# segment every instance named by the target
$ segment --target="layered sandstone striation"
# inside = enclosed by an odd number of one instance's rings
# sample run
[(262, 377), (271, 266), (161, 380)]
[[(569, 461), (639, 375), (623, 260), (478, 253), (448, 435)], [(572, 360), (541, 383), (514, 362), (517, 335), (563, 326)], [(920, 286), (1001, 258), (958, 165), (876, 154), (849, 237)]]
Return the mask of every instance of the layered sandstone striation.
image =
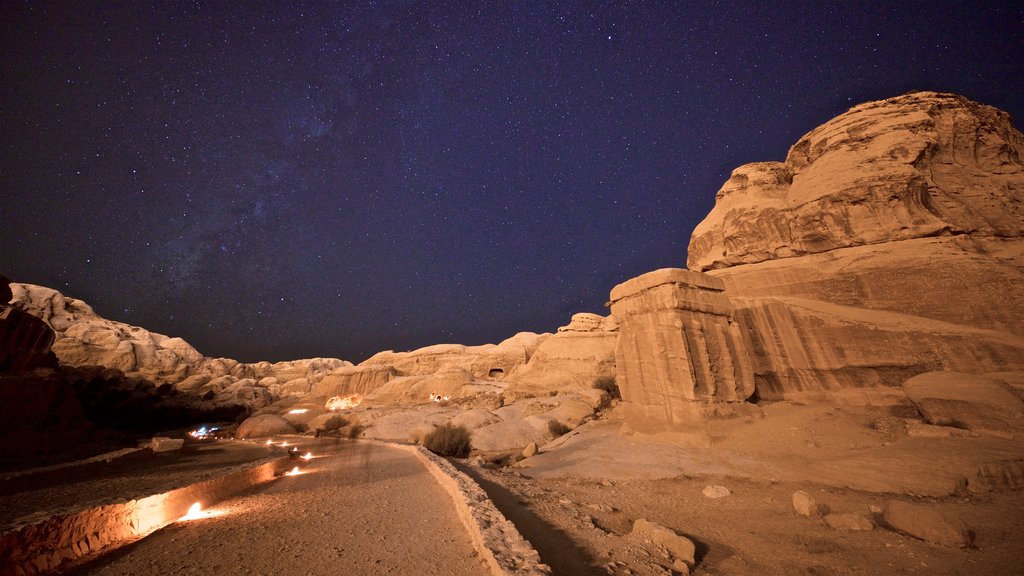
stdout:
[(716, 196), (716, 207), (694, 231), (688, 253), (688, 268), (701, 271), (830, 251), (848, 247), (946, 235), (970, 234), (981, 237), (1020, 238), (1024, 233), (1024, 205), (1019, 201), (1024, 191), (1024, 136), (1012, 126), (1009, 114), (953, 94), (919, 92), (857, 106), (802, 137), (790, 150), (785, 162), (759, 162), (738, 167)]
[(721, 281), (706, 275), (679, 269), (661, 269), (639, 276), (613, 288), (609, 305), (620, 331), (615, 355), (619, 389), (629, 408), (642, 413), (632, 420), (637, 423), (647, 420), (660, 422), (672, 427), (689, 423), (700, 415), (702, 403), (744, 401), (754, 392), (753, 372), (746, 338), (731, 316), (732, 308)]
[(1024, 138), (1003, 111), (951, 94), (920, 92), (859, 105), (805, 135), (792, 147), (784, 163), (764, 162), (738, 167), (717, 195), (715, 208), (695, 230), (689, 246), (688, 266), (721, 279), (752, 342), (758, 393), (765, 399), (815, 394), (840, 395), (853, 388), (895, 387), (913, 375), (936, 370), (983, 372), (1024, 369), (1024, 171)]

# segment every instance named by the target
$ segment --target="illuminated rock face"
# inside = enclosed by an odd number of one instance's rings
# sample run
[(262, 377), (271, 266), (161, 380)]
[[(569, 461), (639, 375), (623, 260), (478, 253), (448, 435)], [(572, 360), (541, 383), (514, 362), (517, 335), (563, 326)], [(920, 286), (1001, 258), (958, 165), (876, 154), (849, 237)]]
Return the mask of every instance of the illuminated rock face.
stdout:
[(720, 280), (706, 275), (679, 269), (661, 269), (639, 276), (612, 289), (610, 307), (620, 331), (616, 352), (617, 380), (623, 399), (638, 416), (633, 421), (648, 419), (666, 424), (671, 427), (691, 422), (703, 412), (705, 404), (720, 402), (741, 402), (754, 392), (753, 373), (744, 336), (739, 326), (731, 317), (731, 306)]
[(838, 397), (860, 402), (895, 392), (905, 379), (927, 371), (950, 370), (973, 373), (1024, 369), (1024, 136), (1012, 126), (1009, 114), (953, 94), (918, 92), (856, 106), (805, 135), (790, 150), (785, 163), (767, 162), (739, 166), (717, 194), (715, 208), (695, 229), (689, 245), (688, 268), (720, 278), (735, 307), (735, 316), (751, 337), (756, 387), (761, 398)]
[(918, 92), (857, 106), (803, 136), (790, 150), (784, 163), (763, 162), (739, 166), (718, 192), (714, 209), (693, 232), (688, 251), (688, 268), (701, 271), (831, 251), (835, 249), (945, 235), (973, 234), (991, 237), (1022, 237), (1024, 231), (1024, 136), (1012, 126), (1009, 114), (953, 94)]

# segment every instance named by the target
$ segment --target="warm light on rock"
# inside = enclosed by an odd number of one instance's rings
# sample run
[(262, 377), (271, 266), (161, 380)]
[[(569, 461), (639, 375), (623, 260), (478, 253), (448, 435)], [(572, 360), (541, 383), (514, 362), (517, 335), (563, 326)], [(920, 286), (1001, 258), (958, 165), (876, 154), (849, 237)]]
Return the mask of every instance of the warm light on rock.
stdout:
[(303, 414), (308, 412), (308, 409), (303, 408), (301, 409), (293, 409), (288, 412), (288, 414)]

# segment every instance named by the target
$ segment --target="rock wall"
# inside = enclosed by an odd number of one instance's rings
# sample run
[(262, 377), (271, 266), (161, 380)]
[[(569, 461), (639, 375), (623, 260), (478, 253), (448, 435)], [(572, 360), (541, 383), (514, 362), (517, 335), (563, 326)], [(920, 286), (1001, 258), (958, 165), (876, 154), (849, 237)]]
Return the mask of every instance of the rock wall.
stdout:
[(706, 403), (743, 401), (754, 392), (753, 370), (744, 334), (731, 316), (731, 305), (720, 280), (706, 275), (679, 269), (661, 269), (634, 278), (613, 288), (610, 303), (612, 315), (619, 325), (620, 333), (615, 355), (618, 384), (624, 401), (639, 410), (644, 415), (636, 421), (646, 419), (659, 420), (670, 426), (684, 425), (692, 421)]
[(855, 107), (802, 137), (790, 150), (785, 162), (752, 163), (736, 169), (718, 193), (715, 208), (694, 231), (689, 247), (688, 266), (720, 279), (737, 308), (737, 317), (750, 336), (758, 391), (762, 398), (775, 398), (824, 393), (835, 398), (872, 387), (894, 391), (908, 377), (935, 369), (974, 372), (1019, 370), (1024, 358), (1024, 189), (1024, 139), (1006, 113), (953, 94), (918, 92)]
[(748, 333), (758, 395), (763, 399), (839, 399), (856, 403), (885, 403), (891, 400), (884, 387), (898, 395), (900, 386), (911, 376), (932, 371), (987, 372), (991, 366), (1001, 366), (1008, 370), (1024, 370), (1024, 337), (903, 314), (838, 305), (817, 300), (794, 298), (738, 298), (732, 298), (737, 320)]

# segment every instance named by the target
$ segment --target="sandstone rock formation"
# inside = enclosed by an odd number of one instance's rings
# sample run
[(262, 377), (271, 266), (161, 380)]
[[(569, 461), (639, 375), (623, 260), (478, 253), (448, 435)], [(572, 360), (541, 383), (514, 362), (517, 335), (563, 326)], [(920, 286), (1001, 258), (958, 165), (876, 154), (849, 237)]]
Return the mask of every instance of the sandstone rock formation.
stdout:
[(18, 372), (40, 367), (57, 367), (56, 359), (51, 352), (54, 336), (53, 330), (38, 318), (13, 306), (6, 304), (12, 299), (11, 280), (0, 275), (0, 372)]
[(1024, 136), (1012, 126), (1008, 114), (952, 94), (921, 92), (859, 105), (802, 137), (791, 149), (784, 163), (764, 162), (738, 167), (717, 195), (715, 208), (695, 230), (689, 246), (688, 267), (720, 278), (752, 343), (758, 395), (768, 399), (822, 394), (835, 397), (855, 388), (897, 387), (910, 376), (933, 370), (980, 372), (1024, 369), (1024, 188)]
[(616, 352), (617, 381), (627, 408), (635, 412), (633, 422), (637, 424), (678, 426), (698, 419), (703, 411), (703, 403), (744, 401), (755, 391), (747, 340), (731, 316), (731, 306), (718, 278), (679, 269), (662, 269), (642, 275), (612, 288), (609, 306), (621, 329)]
[(53, 289), (27, 284), (12, 283), (13, 301), (27, 312), (47, 323), (55, 335), (53, 351), (62, 364), (74, 367), (97, 365), (119, 370), (129, 378), (142, 378), (156, 384), (173, 384), (180, 390), (203, 394), (212, 393), (211, 401), (226, 405), (242, 405), (256, 410), (271, 401), (282, 390), (307, 392), (328, 374), (340, 368), (350, 367), (351, 363), (336, 359), (315, 358), (274, 363), (262, 362), (247, 364), (224, 358), (207, 358), (182, 339), (151, 332), (143, 328), (102, 318), (84, 301), (68, 297)]
[(761, 162), (738, 167), (716, 196), (716, 207), (695, 230), (689, 248), (688, 267), (700, 271), (830, 251), (841, 248), (945, 235), (972, 234), (981, 237), (1019, 238), (1024, 232), (1024, 205), (1018, 201), (1024, 190), (1024, 137), (1012, 126), (1008, 113), (950, 94), (920, 92), (859, 105), (805, 135), (791, 148), (785, 162)]
[(496, 344), (488, 344), (477, 346), (466, 346), (458, 344), (441, 344), (422, 348), (408, 352), (383, 351), (360, 363), (360, 366), (390, 366), (401, 376), (422, 376), (434, 374), (444, 367), (453, 366), (465, 370), (478, 379), (504, 380), (513, 370), (526, 363), (542, 341), (549, 336), (523, 332)]
[(261, 414), (249, 418), (240, 424), (236, 432), (236, 437), (241, 439), (250, 438), (259, 438), (283, 434), (294, 434), (296, 430), (292, 423), (287, 420), (284, 416), (269, 414)]
[(0, 469), (15, 464), (17, 459), (55, 450), (63, 444), (76, 442), (86, 431), (87, 427), (82, 408), (71, 385), (57, 370), (57, 360), (49, 349), (54, 337), (53, 331), (38, 318), (6, 303), (11, 299), (10, 280), (0, 275), (0, 451), (5, 461)]
[(928, 372), (909, 379), (903, 385), (903, 390), (929, 424), (941, 426), (952, 426), (977, 431), (984, 431), (1008, 434), (1024, 432), (1024, 401), (1011, 392), (1007, 385), (995, 378), (955, 372)]
[(615, 375), (615, 349), (618, 338), (618, 326), (613, 318), (589, 313), (573, 314), (570, 324), (559, 328), (555, 335), (543, 339), (526, 364), (517, 370), (509, 377), (510, 383), (503, 395), (508, 400), (524, 397), (541, 395), (556, 391), (580, 390), (592, 388), (596, 378)]
[(971, 531), (964, 523), (957, 519), (949, 517), (925, 505), (908, 503), (897, 500), (888, 500), (885, 504), (883, 511), (883, 517), (885, 521), (891, 528), (917, 538), (940, 545), (955, 547), (966, 547), (971, 545), (973, 541), (973, 535)]

